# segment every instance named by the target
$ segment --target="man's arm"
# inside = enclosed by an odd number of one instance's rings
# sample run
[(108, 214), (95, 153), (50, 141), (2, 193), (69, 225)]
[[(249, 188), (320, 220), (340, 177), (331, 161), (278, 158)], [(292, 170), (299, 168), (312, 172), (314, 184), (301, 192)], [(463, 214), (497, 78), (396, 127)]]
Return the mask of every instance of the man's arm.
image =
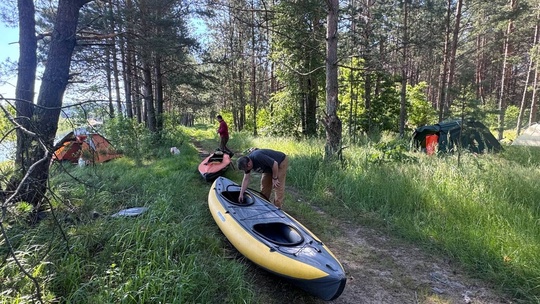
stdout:
[(274, 160), (274, 163), (272, 167), (272, 184), (274, 188), (279, 187), (280, 183), (278, 179), (279, 175), (279, 167), (277, 161)]
[(278, 177), (279, 170), (279, 166), (277, 162), (277, 161), (274, 160), (272, 168), (272, 178), (274, 179)]
[(243, 195), (244, 193), (247, 189), (249, 184), (250, 178), (250, 173), (244, 173), (243, 179), (242, 181), (241, 188), (238, 201), (241, 202), (243, 201)]

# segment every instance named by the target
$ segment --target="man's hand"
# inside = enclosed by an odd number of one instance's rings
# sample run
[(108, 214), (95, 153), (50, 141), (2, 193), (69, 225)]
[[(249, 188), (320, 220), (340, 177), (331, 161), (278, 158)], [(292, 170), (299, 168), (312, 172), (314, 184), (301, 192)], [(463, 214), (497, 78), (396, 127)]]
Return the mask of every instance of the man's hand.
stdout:
[(244, 195), (243, 191), (242, 193), (241, 191), (238, 198), (239, 203), (243, 203)]

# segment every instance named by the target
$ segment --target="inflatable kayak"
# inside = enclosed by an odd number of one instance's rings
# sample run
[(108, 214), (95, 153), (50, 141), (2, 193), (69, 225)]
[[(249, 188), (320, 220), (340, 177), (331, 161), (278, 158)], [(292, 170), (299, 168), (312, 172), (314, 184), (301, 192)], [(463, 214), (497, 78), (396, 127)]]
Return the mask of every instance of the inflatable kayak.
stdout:
[(201, 175), (205, 181), (210, 182), (214, 181), (217, 177), (221, 175), (226, 171), (229, 166), (231, 162), (230, 156), (228, 154), (221, 151), (216, 151), (207, 157), (199, 164), (198, 169)]
[(243, 203), (239, 203), (240, 186), (227, 178), (218, 177), (214, 182), (209, 192), (208, 201), (210, 211), (219, 228), (236, 249), (247, 258), (261, 267), (284, 278), (307, 292), (324, 300), (333, 300), (340, 296), (346, 284), (346, 277), (343, 267), (326, 246), (306, 228), (282, 210), (276, 207), (256, 192), (248, 190), (244, 195)]

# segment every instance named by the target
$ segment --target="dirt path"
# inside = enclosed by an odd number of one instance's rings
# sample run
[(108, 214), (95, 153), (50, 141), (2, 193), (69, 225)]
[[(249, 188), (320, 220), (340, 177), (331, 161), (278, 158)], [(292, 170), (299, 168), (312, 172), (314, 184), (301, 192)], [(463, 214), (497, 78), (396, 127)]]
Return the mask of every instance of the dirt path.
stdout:
[(464, 274), (450, 261), (429, 255), (413, 246), (384, 235), (372, 229), (364, 227), (347, 225), (340, 228), (345, 232), (344, 236), (328, 246), (338, 255), (346, 271), (348, 279), (347, 286), (342, 295), (333, 303), (494, 303), (512, 303), (496, 293), (484, 283), (473, 279)]
[[(341, 296), (330, 303), (343, 304), (386, 304), (419, 303), (427, 304), (460, 303), (492, 304), (517, 303), (499, 294), (483, 282), (474, 279), (464, 273), (452, 262), (439, 257), (430, 255), (411, 245), (381, 233), (373, 229), (344, 222), (339, 228), (343, 235), (330, 242), (325, 243), (337, 257), (345, 269), (347, 277), (347, 284)], [(274, 276), (253, 266), (249, 266), (253, 269), (255, 279), (263, 294), (260, 303), (328, 303), (312, 297), (285, 282), (281, 281)]]
[[(332, 302), (338, 304), (390, 304), (413, 303), (434, 304), (453, 303), (499, 304), (516, 302), (506, 298), (482, 281), (471, 278), (449, 260), (428, 254), (417, 247), (368, 227), (350, 223), (339, 223), (340, 236), (333, 240), (324, 242), (340, 261), (345, 269), (347, 277), (347, 284), (341, 296)], [(264, 278), (262, 284), (273, 286), (262, 288), (267, 295), (260, 303), (327, 303), (316, 299), (283, 282), (276, 284), (276, 278), (261, 271), (254, 271)], [(288, 193), (293, 196), (292, 202), (302, 203), (302, 199), (294, 189), (288, 189)], [(311, 206), (323, 217), (330, 217), (315, 206)]]
[[(428, 254), (416, 247), (371, 228), (349, 223), (341, 223), (339, 237), (325, 243), (338, 258), (344, 267), (347, 275), (347, 284), (341, 296), (330, 303), (343, 304), (390, 304), (413, 303), (434, 304), (453, 303), (498, 304), (517, 303), (499, 294), (482, 281), (476, 280), (467, 275), (449, 260)], [(254, 285), (259, 287), (258, 302), (266, 304), (296, 303), (328, 303), (315, 298), (251, 263), (242, 256), (229, 244), (228, 250), (231, 256), (246, 264), (250, 269)], [(303, 201), (297, 191), (289, 188), (287, 192), (294, 197), (292, 201), (299, 203)], [(194, 142), (201, 156), (208, 155), (199, 143)], [(316, 210), (322, 217), (330, 217), (323, 212)]]

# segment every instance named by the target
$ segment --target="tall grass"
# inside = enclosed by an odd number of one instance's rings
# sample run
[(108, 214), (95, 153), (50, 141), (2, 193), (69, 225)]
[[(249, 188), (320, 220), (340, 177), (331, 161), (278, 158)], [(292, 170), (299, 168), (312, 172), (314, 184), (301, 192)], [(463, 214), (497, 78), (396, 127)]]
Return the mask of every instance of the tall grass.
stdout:
[(465, 153), (458, 164), (457, 156), (432, 157), (420, 154), (411, 154), (405, 161), (389, 162), (374, 161), (373, 155), (377, 153), (372, 146), (350, 147), (344, 151), (344, 164), (322, 164), (323, 143), (289, 141), (282, 145), (285, 149), (297, 150), (291, 161), (290, 183), (307, 191), (312, 200), (333, 216), (349, 221), (373, 224), (446, 255), (457, 261), (473, 275), (494, 284), (515, 298), (537, 302), (540, 296), (540, 207), (539, 203), (540, 193), (540, 153), (534, 149), (519, 147), (507, 147), (505, 153), (498, 155), (477, 155)]
[[(80, 168), (68, 164), (66, 175), (56, 164), (52, 171), (55, 176), (52, 183), (59, 198), (54, 203), (59, 222), (66, 235), (65, 240), (50, 214), (37, 228), (24, 227), (24, 222), (13, 223), (8, 229), (9, 238), (15, 245), (18, 258), (40, 283), (44, 302), (83, 303), (205, 303), (225, 302), (234, 303), (252, 302), (254, 297), (253, 288), (245, 277), (245, 265), (228, 258), (224, 249), (223, 236), (208, 214), (207, 199), (209, 187), (195, 171), (200, 159), (193, 147), (186, 143), (182, 145), (180, 155), (167, 155), (159, 159), (147, 160), (140, 164), (133, 159), (126, 157), (105, 164)], [(33, 284), (21, 274), (13, 259), (7, 258), (0, 266), (1, 286), (0, 303), (28, 302), (35, 292)], [(148, 211), (137, 217), (130, 218), (110, 216), (120, 210), (132, 207), (148, 207)], [(3, 239), (0, 246), (3, 257), (8, 252)], [(169, 147), (157, 147), (165, 151)]]
[[(259, 138), (252, 141), (255, 146), (273, 148), (283, 151), (291, 157), (287, 184), (302, 190), (307, 199), (339, 220), (373, 225), (419, 244), (425, 248), (446, 255), (463, 266), (471, 275), (485, 280), (515, 298), (532, 302), (540, 302), (540, 204), (540, 153), (539, 149), (508, 146), (503, 153), (494, 155), (479, 155), (463, 153), (459, 162), (457, 155), (431, 156), (407, 153), (396, 157), (384, 150), (393, 145), (383, 143), (390, 138), (382, 138), (383, 144), (368, 141), (361, 147), (351, 146), (344, 150), (343, 163), (323, 163), (324, 142), (315, 140), (301, 141), (279, 138)], [(285, 202), (286, 208), (302, 213), (304, 208), (293, 202)]]
[[(190, 141), (195, 140), (209, 151), (218, 146), (215, 126), (200, 126), (180, 128), (153, 147), (151, 155), (141, 154), (144, 150), (109, 163), (83, 168), (68, 166), (67, 171), (56, 165), (52, 168), (55, 211), (61, 230), (51, 214), (36, 227), (28, 227), (22, 219), (27, 208), (20, 207), (10, 211), (13, 216), (6, 227), (18, 259), (38, 280), (44, 300), (68, 303), (216, 303), (254, 303), (262, 300), (245, 264), (231, 258), (230, 248), (206, 209), (209, 184), (203, 182), (196, 169), (201, 159)], [(288, 193), (283, 207), (324, 240), (339, 230), (313, 210), (313, 204), (339, 222), (369, 225), (401, 237), (432, 251), (447, 256), (461, 265), (472, 275), (491, 283), (516, 299), (528, 302), (540, 302), (540, 207), (537, 202), (540, 195), (540, 153), (533, 149), (507, 147), (503, 153), (492, 155), (462, 154), (459, 164), (455, 155), (437, 157), (403, 152), (389, 136), (381, 136), (382, 143), (367, 140), (360, 146), (351, 145), (344, 150), (342, 163), (323, 162), (324, 142), (316, 139), (301, 141), (285, 138), (253, 137), (243, 133), (233, 133), (229, 145), (238, 154), (250, 147), (270, 148), (286, 152), (290, 158), (287, 179)], [(35, 292), (33, 282), (24, 276), (8, 253), (5, 240), (0, 238), (0, 302), (29, 302)], [(123, 208), (143, 206), (150, 208), (144, 214), (133, 218), (116, 218), (110, 216)], [(243, 176), (240, 171), (228, 170), (226, 176), (239, 182)], [(180, 155), (169, 155), (168, 150), (171, 145), (180, 146)], [(251, 186), (258, 189), (258, 180), (253, 177)]]

